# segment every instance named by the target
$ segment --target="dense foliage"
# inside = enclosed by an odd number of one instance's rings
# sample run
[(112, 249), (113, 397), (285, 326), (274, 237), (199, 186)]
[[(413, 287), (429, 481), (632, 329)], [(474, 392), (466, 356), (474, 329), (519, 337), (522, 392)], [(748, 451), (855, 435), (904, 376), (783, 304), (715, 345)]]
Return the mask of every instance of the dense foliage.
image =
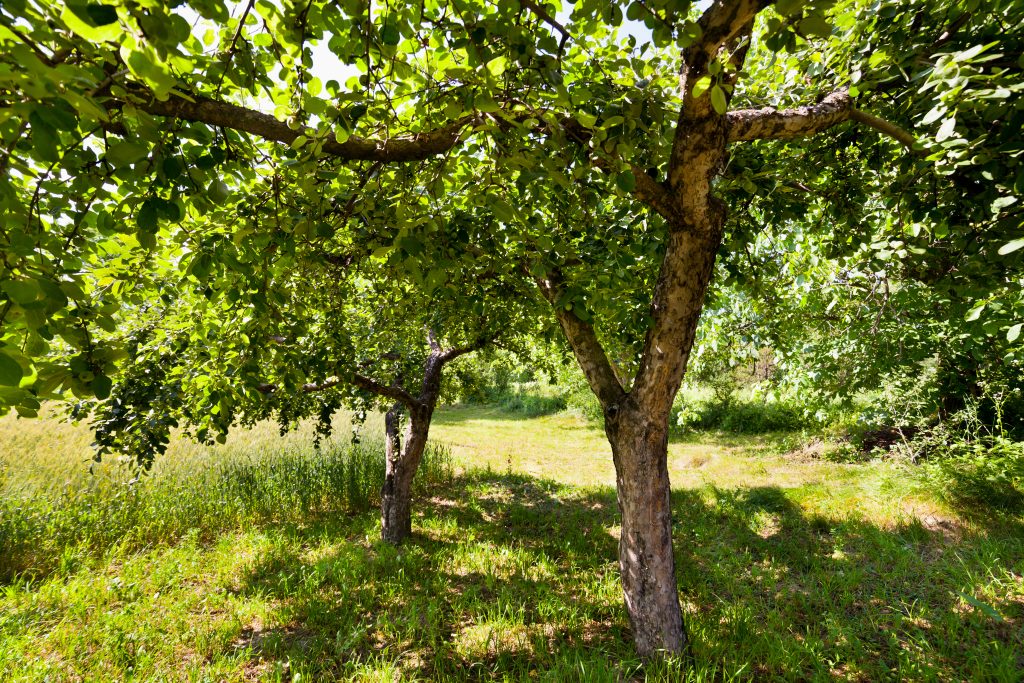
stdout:
[(893, 385), (918, 402), (917, 423), (957, 414), (991, 385), (1008, 396), (1000, 419), (1010, 425), (1020, 414), (1021, 275), (1021, 35), (1012, 0), (939, 5), (915, 0), (717, 0), (705, 6), (672, 0), (629, 3), (437, 0), (417, 4), (224, 2), (43, 3), (20, 0), (0, 8), (0, 208), (4, 213), (0, 270), (0, 408), (32, 417), (42, 399), (75, 396), (97, 411), (99, 452), (126, 452), (145, 465), (182, 422), (201, 440), (224, 439), (230, 426), (276, 416), (285, 427), (313, 414), (326, 426), (336, 408), (389, 407), (386, 492), (403, 475), (395, 405), (409, 411), (412, 473), (422, 453), (445, 362), (493, 342), (548, 337), (553, 316), (594, 395), (614, 455), (621, 513), (620, 567), (637, 649), (643, 656), (686, 650), (688, 639), (677, 597), (667, 444), (679, 392), (698, 333), (697, 375), (743, 356), (771, 355), (787, 383), (826, 402)]

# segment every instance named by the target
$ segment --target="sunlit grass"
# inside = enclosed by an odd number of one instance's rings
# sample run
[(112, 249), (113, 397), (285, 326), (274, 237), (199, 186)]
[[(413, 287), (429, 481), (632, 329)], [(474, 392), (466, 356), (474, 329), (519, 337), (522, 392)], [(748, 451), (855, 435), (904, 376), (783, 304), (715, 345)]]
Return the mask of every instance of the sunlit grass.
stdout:
[[(617, 571), (617, 516), (607, 445), (600, 430), (566, 413), (523, 421), (491, 408), (444, 409), (431, 433), (434, 441), (450, 443), (458, 475), (447, 471), (442, 456), (421, 482), (414, 510), (414, 538), (398, 550), (379, 542), (379, 515), (373, 507), (380, 474), (379, 424), (367, 425), (362, 449), (351, 449), (347, 420), (339, 418), (337, 439), (318, 454), (310, 448), (310, 431), (281, 438), (272, 424), (234, 435), (226, 445), (209, 449), (175, 441), (150, 478), (128, 488), (126, 471), (109, 462), (88, 475), (89, 437), (83, 429), (48, 421), (0, 420), (0, 456), (5, 467), (0, 530), (27, 510), (48, 509), (58, 535), (31, 526), (15, 553), (31, 571), (0, 585), (0, 668), (6, 680), (534, 680), (561, 681), (682, 680), (678, 661), (642, 667), (633, 655)], [(693, 436), (670, 446), (678, 575), (697, 665), (686, 674), (691, 680), (1020, 680), (1024, 664), (1024, 536), (1019, 519), (989, 524), (961, 519), (934, 500), (903, 467), (881, 462), (843, 465), (787, 454), (793, 439)], [(136, 501), (123, 515), (114, 502), (128, 490)]]

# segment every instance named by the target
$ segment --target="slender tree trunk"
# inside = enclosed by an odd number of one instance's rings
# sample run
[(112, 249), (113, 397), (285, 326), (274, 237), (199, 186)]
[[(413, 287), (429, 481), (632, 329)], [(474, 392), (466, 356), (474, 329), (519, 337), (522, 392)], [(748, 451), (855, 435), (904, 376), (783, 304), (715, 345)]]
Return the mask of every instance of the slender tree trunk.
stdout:
[[(442, 349), (433, 331), (428, 329), (427, 337), (431, 350), (426, 360), (420, 395), (414, 395), (401, 387), (397, 381), (390, 386), (386, 386), (362, 375), (354, 375), (354, 383), (361, 388), (382, 397), (397, 401), (385, 415), (386, 463), (385, 479), (381, 493), (382, 537), (384, 541), (397, 545), (411, 534), (411, 505), (412, 483), (426, 449), (432, 415), (440, 396), (442, 375), (445, 364), (465, 354), (483, 347), (491, 338), (482, 337), (469, 346)], [(408, 410), (408, 421), (404, 439), (399, 437), (402, 409)]]
[(411, 534), (411, 507), (412, 483), (426, 448), (432, 410), (432, 406), (416, 406), (411, 408), (404, 440), (399, 437), (399, 419), (401, 406), (396, 405), (385, 415), (386, 449), (386, 472), (381, 494), (382, 528), (382, 537), (384, 541), (397, 545)]
[(672, 516), (667, 458), (667, 424), (646, 416), (628, 399), (623, 406), (605, 412), (605, 430), (611, 446), (616, 469), (618, 502), (622, 523), (619, 546), (619, 559), (625, 602), (638, 652), (643, 657), (650, 657), (664, 652), (679, 653), (688, 651), (688, 639), (678, 598), (672, 540)]

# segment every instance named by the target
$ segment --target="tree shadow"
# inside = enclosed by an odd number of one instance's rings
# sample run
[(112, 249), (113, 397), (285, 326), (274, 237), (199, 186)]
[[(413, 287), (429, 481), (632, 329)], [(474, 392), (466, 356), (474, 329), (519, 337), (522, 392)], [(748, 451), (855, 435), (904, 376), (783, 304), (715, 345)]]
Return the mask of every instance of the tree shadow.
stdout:
[[(473, 471), (417, 503), (416, 535), (399, 549), (368, 540), (336, 540), (310, 553), (314, 539), (325, 539), (323, 529), (289, 528), (295, 542), (250, 564), (239, 579), (238, 594), (269, 597), (278, 607), (275, 626), (242, 625), (235, 647), (261, 671), (287, 664), (305, 680), (331, 680), (375, 672), (431, 680), (621, 680), (638, 675), (618, 580), (617, 547), (618, 512), (612, 489), (580, 490), (519, 474)], [(885, 678), (1010, 680), (1024, 668), (1024, 593), (1019, 584), (1024, 561), (1024, 538), (1020, 528), (960, 530), (954, 535), (913, 522), (886, 528), (858, 518), (809, 515), (779, 487), (673, 491), (678, 579), (701, 675), (711, 679), (729, 678), (810, 680), (828, 678), (875, 680)], [(994, 588), (1016, 580), (1019, 585), (993, 597)], [(679, 670), (647, 678), (678, 680)]]
[(442, 406), (433, 415), (432, 424), (449, 425), (465, 424), (480, 420), (517, 422), (533, 420), (547, 415), (531, 414), (524, 412), (509, 410), (499, 405), (470, 403), (472, 404), (455, 404)]

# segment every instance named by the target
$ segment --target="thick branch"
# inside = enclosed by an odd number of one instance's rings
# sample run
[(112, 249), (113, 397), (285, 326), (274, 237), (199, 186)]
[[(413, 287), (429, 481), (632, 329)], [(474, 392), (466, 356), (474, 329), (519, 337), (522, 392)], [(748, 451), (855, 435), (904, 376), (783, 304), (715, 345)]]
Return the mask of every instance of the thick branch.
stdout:
[(626, 393), (617, 378), (592, 326), (586, 323), (558, 302), (562, 291), (562, 285), (557, 273), (546, 279), (538, 279), (537, 283), (542, 293), (552, 306), (556, 316), (593, 391), (600, 401), (603, 407), (614, 405), (625, 399)]
[(701, 36), (697, 43), (686, 50), (686, 63), (688, 67), (702, 69), (705, 63), (716, 56), (719, 50), (742, 34), (745, 28), (749, 32), (754, 18), (762, 10), (773, 4), (773, 0), (715, 0), (703, 14), (697, 22), (701, 30)]
[(355, 373), (352, 377), (352, 381), (357, 387), (375, 395), (391, 399), (402, 403), (408, 407), (412, 408), (418, 406), (420, 401), (405, 390), (397, 386), (386, 386), (368, 377)]
[[(264, 139), (290, 145), (303, 132), (291, 128), (273, 116), (227, 102), (196, 96), (191, 101), (177, 96), (173, 96), (164, 102), (151, 97), (143, 99), (134, 106), (153, 115), (200, 122), (219, 127), (246, 132)], [(395, 162), (423, 160), (446, 152), (456, 146), (464, 129), (478, 119), (474, 116), (465, 116), (445, 126), (421, 133), (385, 139), (372, 139), (353, 136), (341, 143), (331, 138), (324, 141), (322, 149), (325, 154), (348, 160)]]
[(782, 139), (812, 135), (849, 119), (853, 101), (845, 90), (839, 90), (830, 94), (817, 104), (798, 107), (794, 109), (778, 110), (774, 108), (735, 110), (727, 114), (730, 141), (764, 139)]
[(764, 139), (787, 139), (815, 134), (851, 119), (864, 124), (895, 139), (908, 148), (913, 148), (915, 141), (913, 135), (892, 123), (854, 108), (852, 100), (846, 90), (839, 90), (828, 95), (819, 103), (786, 110), (777, 110), (773, 108), (738, 110), (731, 111), (727, 115), (730, 141), (738, 141)]
[(701, 311), (713, 271), (715, 259), (721, 237), (721, 219), (718, 219), (713, 231), (679, 230), (670, 233), (651, 305), (651, 317), (653, 321), (647, 332), (644, 349), (631, 394), (637, 403), (653, 413), (667, 419), (675, 396), (682, 380), (694, 341)]
[(488, 344), (494, 341), (495, 337), (492, 336), (488, 337), (482, 337), (471, 344), (461, 347), (457, 347), (451, 348), (440, 353), (439, 357), (442, 362), (446, 363), (468, 353), (473, 352), (482, 348)]

